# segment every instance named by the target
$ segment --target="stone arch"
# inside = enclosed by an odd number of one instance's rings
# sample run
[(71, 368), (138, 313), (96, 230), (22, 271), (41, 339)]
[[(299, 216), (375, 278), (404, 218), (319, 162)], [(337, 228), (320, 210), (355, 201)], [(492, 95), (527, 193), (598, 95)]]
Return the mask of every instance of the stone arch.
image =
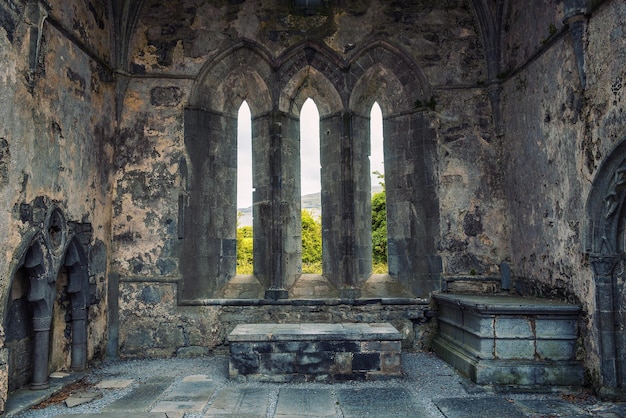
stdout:
[(68, 279), (67, 292), (70, 300), (72, 337), (71, 348), (71, 360), (70, 367), (74, 370), (84, 370), (87, 365), (87, 334), (88, 308), (90, 303), (89, 286), (88, 261), (85, 249), (75, 236), (70, 240), (65, 253), (63, 264), (67, 271)]
[(339, 112), (344, 108), (342, 94), (345, 90), (345, 84), (343, 74), (345, 67), (340, 59), (328, 48), (310, 41), (308, 41), (287, 50), (277, 61), (277, 69), (279, 77), (282, 81), (279, 99), (279, 110), (288, 114), (298, 117), (301, 108), (306, 99), (310, 97), (315, 101), (322, 119), (329, 115)]
[(241, 40), (218, 54), (202, 68), (192, 92), (189, 103), (189, 107), (197, 107), (216, 112), (220, 112), (235, 117), (243, 100), (247, 101), (253, 116), (269, 112), (272, 107), (272, 87), (269, 83), (273, 78), (272, 60), (270, 54), (258, 44), (248, 40)]
[(622, 313), (626, 307), (623, 295), (624, 291), (623, 277), (618, 277), (618, 265), (623, 265), (626, 251), (623, 234), (626, 221), (626, 140), (618, 144), (601, 165), (593, 181), (586, 206), (586, 231), (585, 250), (589, 256), (592, 269), (596, 295), (594, 318), (596, 322), (600, 356), (601, 393), (607, 397), (620, 397), (626, 393), (626, 334), (624, 330), (625, 320)]
[[(310, 98), (315, 102), (320, 116), (321, 211), (322, 215), (322, 266), (323, 274), (330, 282), (325, 288), (340, 288), (345, 277), (342, 265), (343, 254), (349, 251), (341, 247), (339, 236), (346, 235), (341, 215), (347, 202), (342, 192), (347, 178), (345, 174), (347, 167), (343, 158), (347, 141), (343, 121), (346, 114), (341, 95), (341, 85), (336, 85), (337, 79), (331, 80), (326, 76), (342, 70), (325, 50), (305, 42), (299, 49), (290, 51), (285, 58), (280, 70), (285, 70), (282, 87), (279, 102), (279, 112), (288, 115), (288, 135), (283, 135), (286, 147), (294, 148), (290, 158), (284, 162), (285, 179), (297, 179), (293, 184), (287, 180), (288, 185), (285, 189), (284, 198), (298, 203), (291, 209), (291, 217), (295, 220), (286, 230), (287, 239), (293, 239), (295, 247), (299, 249), (301, 245), (300, 178), (300, 111), (305, 101)], [(294, 254), (289, 264), (298, 266), (289, 271), (286, 287), (290, 287), (301, 274), (301, 258), (299, 252)]]
[(354, 54), (348, 64), (348, 76), (350, 93), (350, 109), (360, 115), (367, 116), (374, 101), (378, 101), (385, 116), (414, 109), (416, 100), (424, 102), (429, 100), (432, 95), (432, 90), (423, 71), (409, 56), (400, 49), (382, 40), (378, 40), (367, 45)]
[(434, 181), (435, 173), (434, 163), (437, 159), (436, 132), (430, 128), (432, 115), (421, 106), (416, 106), (417, 101), (424, 103), (431, 99), (431, 89), (421, 69), (399, 49), (383, 41), (377, 41), (358, 51), (350, 62), (348, 77), (352, 82), (349, 103), (356, 135), (352, 140), (357, 145), (353, 154), (355, 173), (354, 177), (356, 194), (365, 198), (355, 205), (355, 230), (364, 232), (357, 234), (357, 246), (362, 254), (367, 255), (367, 265), (371, 265), (371, 187), (369, 157), (370, 110), (375, 101), (379, 104), (383, 113), (385, 179), (387, 207), (388, 267), (393, 289), (403, 288), (417, 296), (428, 296), (431, 291), (439, 290), (437, 262), (438, 258), (435, 239), (439, 225), (439, 205)]
[[(237, 111), (245, 99), (248, 104), (252, 114), (254, 187), (254, 201), (265, 200), (269, 182), (268, 165), (261, 159), (268, 144), (273, 96), (273, 72), (270, 55), (256, 43), (246, 40), (241, 40), (218, 54), (204, 66), (193, 89), (188, 106), (185, 110), (185, 143), (187, 154), (187, 177), (185, 195), (181, 200), (180, 219), (184, 219), (184, 225), (180, 228), (183, 241), (181, 256), (181, 270), (183, 277), (179, 294), (182, 301), (210, 298), (220, 294), (232, 294), (237, 291), (224, 289), (236, 274), (236, 236), (237, 214), (236, 200), (237, 156)], [(255, 266), (263, 266), (263, 252), (255, 247)], [(254, 283), (245, 283), (247, 288), (263, 288), (254, 278), (250, 278)], [(255, 223), (260, 222), (264, 215), (255, 213)], [(266, 281), (264, 274), (257, 274), (261, 279)]]
[(31, 288), (30, 277), (41, 275), (48, 269), (48, 263), (44, 256), (44, 250), (41, 245), (43, 238), (41, 232), (27, 233), (22, 245), (17, 253), (16, 262), (11, 272), (11, 280), (3, 306), (5, 307), (3, 321), (5, 333), (4, 345), (7, 351), (9, 373), (8, 380), (9, 392), (30, 383), (33, 379), (34, 330), (33, 325), (34, 309), (30, 302), (30, 293)]

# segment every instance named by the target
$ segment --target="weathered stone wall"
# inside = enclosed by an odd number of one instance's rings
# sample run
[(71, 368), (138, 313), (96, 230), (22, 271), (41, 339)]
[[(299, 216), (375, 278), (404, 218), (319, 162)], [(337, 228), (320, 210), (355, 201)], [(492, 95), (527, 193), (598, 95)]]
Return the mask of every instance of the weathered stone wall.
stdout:
[[(440, 288), (437, 274), (487, 276), (499, 275), (498, 266), (509, 254), (504, 211), (499, 140), (494, 133), (491, 107), (485, 89), (486, 74), (483, 47), (472, 9), (466, 1), (435, 2), (427, 1), (388, 2), (369, 0), (307, 12), (293, 8), (289, 2), (262, 1), (228, 2), (185, 2), (178, 4), (146, 1), (139, 13), (137, 27), (129, 49), (129, 70), (115, 159), (117, 177), (114, 198), (114, 252), (112, 272), (135, 283), (166, 280), (176, 282), (195, 260), (179, 256), (184, 249), (180, 233), (179, 201), (189, 205), (187, 185), (193, 180), (195, 168), (190, 166), (190, 179), (185, 178), (188, 163), (193, 159), (185, 145), (184, 110), (193, 100), (195, 77), (210, 73), (228, 75), (233, 69), (222, 68), (227, 61), (244, 73), (252, 68), (267, 80), (258, 79), (258, 88), (242, 86), (237, 79), (223, 83), (211, 79), (203, 82), (220, 86), (218, 90), (206, 90), (202, 103), (225, 102), (230, 117), (244, 98), (249, 101), (254, 120), (263, 104), (257, 103), (259, 90), (286, 83), (290, 80), (272, 81), (276, 73), (266, 74), (259, 60), (292, 59), (288, 51), (307, 40), (328, 46), (337, 59), (353, 60), (362, 47), (380, 38), (414, 61), (421, 72), (421, 84), (430, 90), (429, 96), (411, 98), (413, 109), (422, 112), (425, 117), (394, 126), (399, 140), (404, 132), (432, 132), (429, 142), (397, 154), (416, 166), (398, 167), (400, 183), (393, 185), (399, 196), (407, 195), (407, 202), (436, 202), (416, 208), (404, 207), (397, 213), (418, 214), (418, 222), (408, 225), (405, 218), (390, 222), (399, 234), (419, 235), (425, 249), (434, 248), (419, 270), (436, 273), (421, 286), (407, 287), (418, 293)], [(135, 292), (120, 298), (120, 346), (122, 355), (140, 355), (139, 343), (127, 344), (162, 326), (137, 304)], [(359, 86), (361, 97), (381, 103), (384, 118), (400, 97), (376, 95), (390, 90), (377, 87), (377, 83), (397, 83), (395, 76), (383, 72), (367, 86)], [(329, 91), (320, 75), (312, 70), (302, 89), (320, 105), (322, 116), (335, 98), (314, 96), (322, 91)], [(207, 309), (217, 318), (222, 308), (190, 308), (183, 312), (224, 333), (229, 329), (203, 318)], [(176, 293), (167, 309), (171, 328), (188, 321), (175, 304)], [(261, 56), (254, 56), (243, 48), (235, 52), (227, 50), (243, 39), (253, 41)], [(400, 269), (413, 266), (410, 251), (391, 263)], [(159, 355), (175, 355), (174, 345), (157, 350)], [(131, 314), (144, 318), (140, 322), (121, 320)], [(239, 60), (221, 60), (221, 54), (231, 53)], [(404, 286), (412, 280), (410, 268), (405, 273)], [(264, 285), (271, 279), (260, 273), (259, 278)], [(220, 344), (222, 340), (206, 341), (208, 347)], [(279, 96), (282, 92), (269, 91), (267, 98)], [(291, 320), (312, 321), (306, 315)], [(221, 86), (232, 86), (233, 92), (223, 91)], [(307, 98), (293, 95), (298, 104)], [(219, 288), (220, 282), (202, 287)], [(222, 279), (197, 277), (199, 281)], [(340, 271), (336, 281), (343, 280)]]
[(119, 319), (122, 325), (119, 337), (120, 355), (129, 358), (187, 356), (197, 356), (215, 352), (225, 353), (228, 334), (240, 323), (287, 323), (310, 322), (332, 323), (351, 322), (391, 322), (403, 335), (402, 347), (407, 350), (422, 349), (433, 335), (432, 323), (427, 319), (428, 302), (423, 300), (404, 301), (406, 303), (373, 301), (361, 304), (348, 304), (321, 300), (317, 302), (295, 303), (286, 300), (277, 302), (270, 301), (253, 303), (241, 301), (214, 300), (215, 304), (204, 306), (177, 306), (175, 282), (154, 282), (150, 283), (126, 281), (120, 283), (120, 299), (122, 306)]
[[(585, 51), (586, 89), (581, 87), (574, 48), (568, 28), (560, 23), (564, 14), (561, 2), (550, 9), (544, 4), (536, 9), (512, 2), (505, 25), (504, 62), (509, 71), (503, 84), (503, 109), (505, 132), (503, 143), (505, 186), (510, 226), (512, 273), (518, 280), (521, 291), (539, 296), (567, 298), (583, 305), (582, 329), (584, 350), (580, 352), (594, 382), (598, 380), (598, 335), (596, 325), (595, 286), (584, 240), (589, 227), (585, 211), (586, 201), (592, 182), (601, 162), (624, 137), (625, 126), (621, 116), (621, 82), (624, 53), (617, 45), (626, 16), (626, 10), (621, 2), (603, 2), (585, 22)], [(532, 29), (520, 32), (518, 24)]]
[[(100, 3), (84, 2), (79, 5), (61, 1), (49, 1), (49, 8), (36, 2), (11, 1), (0, 3), (0, 60), (2, 64), (0, 79), (0, 196), (1, 205), (0, 228), (2, 235), (0, 244), (0, 289), (3, 326), (7, 320), (8, 291), (29, 243), (41, 226), (26, 222), (19, 210), (30, 207), (36, 199), (55, 204), (63, 213), (67, 221), (92, 227), (87, 249), (91, 263), (90, 278), (94, 304), (89, 308), (88, 358), (100, 357), (106, 337), (106, 261), (110, 227), (110, 165), (112, 153), (112, 139), (115, 129), (114, 89), (111, 73), (102, 65), (110, 52), (109, 35), (110, 31), (109, 10)], [(63, 369), (69, 367), (66, 341), (54, 339), (54, 351), (65, 351), (57, 362)], [(0, 402), (6, 394), (7, 375), (4, 369), (0, 375)], [(79, 233), (82, 226), (73, 232)]]

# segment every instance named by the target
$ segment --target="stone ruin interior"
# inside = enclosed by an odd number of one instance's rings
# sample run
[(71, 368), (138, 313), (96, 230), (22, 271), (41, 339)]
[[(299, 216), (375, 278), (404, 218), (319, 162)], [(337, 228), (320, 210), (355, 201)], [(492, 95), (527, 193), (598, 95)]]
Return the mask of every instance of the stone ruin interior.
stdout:
[[(528, 386), (585, 385), (607, 399), (626, 399), (626, 353), (624, 277), (626, 170), (626, 115), (624, 102), (626, 4), (620, 0), (572, 0), (516, 2), (509, 0), (108, 0), (6, 0), (0, 3), (0, 189), (5, 214), (0, 219), (0, 289), (3, 318), (0, 336), (0, 409), (13, 389), (45, 387), (53, 370), (81, 370), (100, 358), (199, 356), (228, 349), (228, 335), (240, 324), (393, 324), (404, 350), (431, 350), (478, 383)], [(301, 109), (312, 98), (319, 113), (322, 274), (302, 274)], [(254, 275), (237, 274), (238, 111), (245, 101), (251, 112)], [(376, 103), (382, 111), (387, 219), (388, 273), (372, 274), (370, 111)]]

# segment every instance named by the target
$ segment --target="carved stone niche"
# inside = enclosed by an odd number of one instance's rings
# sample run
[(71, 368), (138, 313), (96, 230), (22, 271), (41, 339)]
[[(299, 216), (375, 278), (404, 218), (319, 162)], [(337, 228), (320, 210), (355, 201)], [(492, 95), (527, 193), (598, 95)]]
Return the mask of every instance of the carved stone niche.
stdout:
[(66, 244), (68, 232), (67, 223), (62, 212), (58, 207), (54, 207), (48, 214), (45, 225), (45, 235), (49, 248), (55, 256), (61, 256)]

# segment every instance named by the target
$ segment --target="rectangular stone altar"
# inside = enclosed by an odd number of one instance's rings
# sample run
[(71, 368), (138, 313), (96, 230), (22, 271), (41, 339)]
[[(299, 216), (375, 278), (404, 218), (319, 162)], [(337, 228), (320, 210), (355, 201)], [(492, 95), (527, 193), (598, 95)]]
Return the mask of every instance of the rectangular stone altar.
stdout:
[(432, 343), (435, 353), (477, 384), (538, 389), (556, 386), (581, 386), (583, 382), (583, 367), (576, 357), (578, 334), (578, 318), (581, 306), (552, 300), (510, 296), (450, 294), (439, 294), (433, 296), (438, 306), (439, 333)]
[(352, 380), (371, 380), (401, 375), (401, 346), (402, 334), (389, 323), (344, 323), (330, 324), (310, 323), (308, 324), (239, 324), (229, 335), (230, 350), (229, 373), (230, 377), (235, 379), (277, 382), (312, 381), (326, 382)]

